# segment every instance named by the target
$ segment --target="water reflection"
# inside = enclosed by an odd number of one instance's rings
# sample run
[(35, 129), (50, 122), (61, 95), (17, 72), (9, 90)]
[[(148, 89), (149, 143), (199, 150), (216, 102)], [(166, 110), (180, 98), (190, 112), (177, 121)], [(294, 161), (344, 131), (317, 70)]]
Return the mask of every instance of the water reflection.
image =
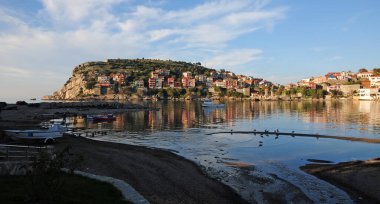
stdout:
[[(77, 127), (114, 129), (122, 131), (137, 132), (171, 130), (194, 128), (199, 128), (215, 127), (230, 128), (242, 128), (247, 131), (252, 128), (261, 129), (281, 129), (300, 131), (318, 131), (322, 134), (333, 133), (347, 134), (352, 136), (360, 134), (370, 137), (380, 132), (380, 118), (378, 114), (380, 111), (380, 104), (375, 102), (367, 101), (313, 101), (291, 102), (269, 102), (237, 101), (227, 102), (225, 107), (221, 108), (202, 108), (200, 102), (188, 101), (181, 102), (165, 101), (152, 103), (158, 110), (147, 111), (132, 111), (123, 113), (117, 116), (116, 120), (110, 123), (77, 123)], [(244, 125), (238, 124), (243, 121)]]
[[(333, 187), (313, 177), (300, 172), (298, 167), (312, 160), (326, 160), (337, 162), (378, 157), (380, 151), (379, 144), (373, 144), (322, 138), (308, 138), (258, 134), (233, 134), (229, 133), (209, 135), (214, 132), (236, 130), (242, 131), (265, 130), (273, 131), (278, 129), (282, 132), (293, 132), (302, 133), (349, 136), (354, 137), (380, 138), (380, 120), (378, 116), (380, 103), (365, 101), (313, 101), (291, 102), (264, 102), (242, 101), (226, 102), (225, 107), (214, 109), (202, 108), (200, 102), (187, 101), (181, 102), (164, 101), (151, 104), (159, 111), (135, 111), (123, 113), (117, 116), (117, 120), (111, 123), (85, 123), (86, 128), (99, 128), (121, 130), (117, 133), (96, 137), (95, 139), (176, 150), (181, 155), (205, 167), (210, 174), (214, 175), (239, 192), (248, 200), (254, 199), (255, 195), (260, 194), (254, 189), (274, 190), (277, 182), (264, 184), (255, 182), (251, 182), (258, 178), (266, 178), (274, 180), (270, 175), (274, 175), (293, 184), (314, 199), (315, 203), (322, 203), (318, 198), (327, 197), (332, 203), (341, 202), (346, 203), (348, 197)], [(239, 168), (242, 166), (255, 166), (255, 171), (248, 168)]]

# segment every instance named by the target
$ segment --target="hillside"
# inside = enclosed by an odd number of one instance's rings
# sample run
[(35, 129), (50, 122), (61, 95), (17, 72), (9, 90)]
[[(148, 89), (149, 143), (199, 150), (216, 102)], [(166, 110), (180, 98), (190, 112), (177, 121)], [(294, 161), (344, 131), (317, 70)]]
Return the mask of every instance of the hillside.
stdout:
[[(147, 94), (147, 89), (149, 85), (149, 79), (152, 78), (162, 79), (162, 85), (168, 86), (167, 81), (168, 78), (172, 78), (174, 83), (182, 83), (181, 78), (184, 72), (190, 72), (192, 77), (198, 76), (209, 76), (215, 70), (204, 67), (199, 63), (192, 63), (168, 60), (144, 59), (109, 59), (105, 61), (97, 61), (82, 63), (74, 68), (72, 75), (61, 89), (55, 92), (50, 96), (45, 96), (44, 99), (61, 100), (69, 100), (85, 98), (93, 98), (112, 99), (116, 97), (121, 98), (119, 97), (125, 98), (125, 94), (130, 95), (134, 93)], [(140, 90), (144, 88), (146, 90)]]

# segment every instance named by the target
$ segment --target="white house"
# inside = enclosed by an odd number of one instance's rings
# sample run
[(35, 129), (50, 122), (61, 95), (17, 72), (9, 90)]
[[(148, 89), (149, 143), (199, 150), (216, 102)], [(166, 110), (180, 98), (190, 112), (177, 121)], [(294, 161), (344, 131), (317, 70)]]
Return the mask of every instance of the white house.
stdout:
[(373, 100), (380, 99), (380, 94), (379, 89), (375, 88), (372, 88), (368, 89), (360, 89), (358, 90), (359, 94), (359, 100)]
[(372, 76), (370, 77), (369, 78), (371, 87), (374, 87), (379, 85), (380, 83), (380, 76)]

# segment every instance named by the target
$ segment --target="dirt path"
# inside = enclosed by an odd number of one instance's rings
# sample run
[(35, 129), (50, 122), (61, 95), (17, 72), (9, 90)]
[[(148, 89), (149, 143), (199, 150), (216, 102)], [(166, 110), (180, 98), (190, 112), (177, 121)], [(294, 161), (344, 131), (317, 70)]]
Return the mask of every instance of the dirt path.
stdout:
[(80, 170), (95, 174), (114, 177), (125, 181), (131, 185), (147, 199), (152, 203), (246, 203), (241, 197), (228, 187), (206, 176), (195, 164), (172, 153), (160, 150), (146, 148), (127, 145), (96, 141), (78, 137), (69, 137), (71, 136), (60, 139), (56, 146), (61, 149), (67, 145), (71, 145), (74, 153), (84, 156), (84, 162)]

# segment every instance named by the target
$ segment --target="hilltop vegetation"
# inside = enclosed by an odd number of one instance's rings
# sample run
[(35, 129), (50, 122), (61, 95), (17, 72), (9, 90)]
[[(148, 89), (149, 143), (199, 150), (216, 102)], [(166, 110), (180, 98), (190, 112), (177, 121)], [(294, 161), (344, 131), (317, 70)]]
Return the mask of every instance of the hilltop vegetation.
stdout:
[(151, 72), (157, 69), (167, 69), (169, 70), (178, 77), (180, 77), (181, 73), (188, 71), (194, 74), (205, 74), (210, 71), (215, 71), (215, 70), (207, 68), (201, 65), (201, 63), (193, 63), (178, 61), (167, 60), (149, 59), (109, 59), (104, 62), (103, 61), (87, 62), (75, 67), (73, 71), (73, 75), (78, 74), (82, 74), (86, 75), (92, 72), (98, 75), (108, 75), (112, 73), (126, 73), (138, 75), (148, 77)]

